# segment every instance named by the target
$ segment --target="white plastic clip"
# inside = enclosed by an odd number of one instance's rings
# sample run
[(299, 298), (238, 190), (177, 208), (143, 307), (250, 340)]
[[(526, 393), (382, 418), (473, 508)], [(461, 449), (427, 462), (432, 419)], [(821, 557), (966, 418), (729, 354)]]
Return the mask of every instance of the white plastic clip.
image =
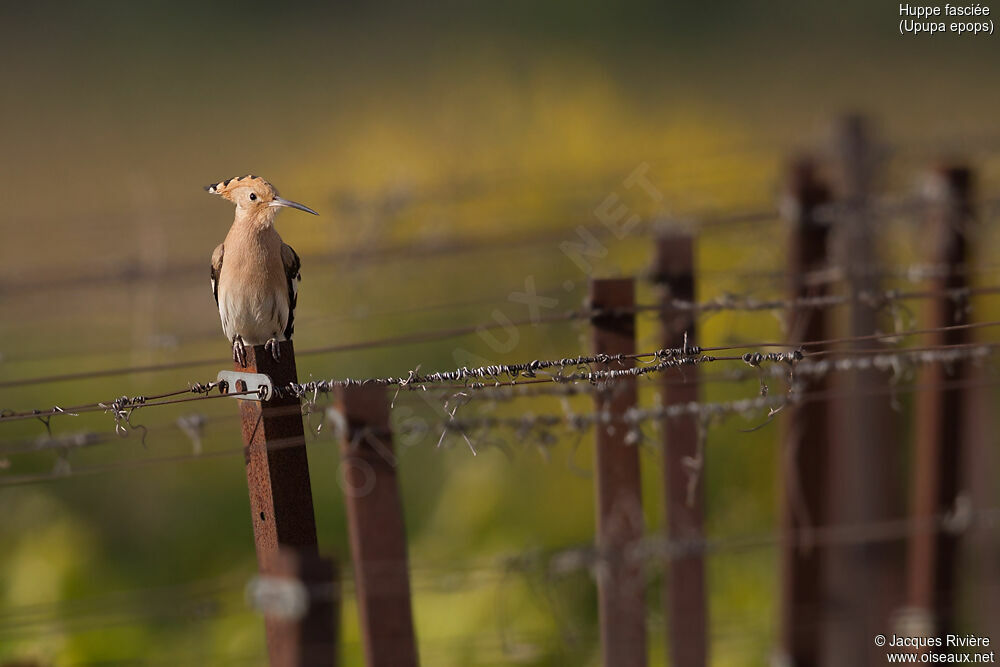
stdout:
[(271, 378), (264, 374), (235, 372), (237, 371), (219, 371), (217, 381), (223, 394), (236, 393), (234, 397), (242, 400), (263, 401), (271, 400), (273, 394), (273, 384)]

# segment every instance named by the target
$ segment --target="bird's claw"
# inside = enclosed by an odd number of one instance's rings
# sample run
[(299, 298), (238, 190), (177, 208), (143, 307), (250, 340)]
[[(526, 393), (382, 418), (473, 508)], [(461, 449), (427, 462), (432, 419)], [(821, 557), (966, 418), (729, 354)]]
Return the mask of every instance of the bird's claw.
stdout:
[(236, 335), (233, 340), (233, 356), (234, 362), (239, 363), (241, 367), (247, 367), (247, 356), (245, 347), (242, 338)]
[(280, 345), (276, 338), (270, 338), (265, 344), (265, 350), (270, 351), (275, 362), (280, 362)]

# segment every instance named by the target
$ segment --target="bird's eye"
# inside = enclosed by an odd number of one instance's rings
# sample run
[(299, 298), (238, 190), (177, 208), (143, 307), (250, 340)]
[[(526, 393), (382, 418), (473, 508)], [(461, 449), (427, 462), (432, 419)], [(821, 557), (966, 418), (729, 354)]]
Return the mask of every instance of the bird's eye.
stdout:
[(250, 193), (249, 197), (251, 201), (253, 201), (257, 199), (257, 197), (255, 193)]

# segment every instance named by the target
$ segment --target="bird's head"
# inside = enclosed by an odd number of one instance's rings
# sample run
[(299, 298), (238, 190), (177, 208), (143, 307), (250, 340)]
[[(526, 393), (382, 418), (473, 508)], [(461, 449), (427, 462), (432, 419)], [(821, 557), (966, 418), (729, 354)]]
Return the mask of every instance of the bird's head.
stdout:
[(282, 207), (295, 208), (318, 216), (314, 210), (302, 204), (281, 198), (274, 187), (260, 176), (248, 175), (230, 179), (205, 186), (205, 190), (212, 194), (216, 194), (234, 203), (237, 210), (237, 216), (267, 224), (271, 224), (278, 209)]

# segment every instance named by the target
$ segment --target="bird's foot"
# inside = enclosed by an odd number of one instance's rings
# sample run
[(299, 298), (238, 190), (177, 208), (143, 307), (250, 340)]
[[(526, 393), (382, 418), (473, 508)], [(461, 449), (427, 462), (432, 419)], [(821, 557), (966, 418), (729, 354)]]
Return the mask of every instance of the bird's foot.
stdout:
[(233, 361), (239, 363), (244, 369), (247, 365), (247, 355), (243, 340), (239, 335), (233, 337)]
[(278, 363), (280, 360), (280, 345), (278, 341), (274, 336), (265, 343), (265, 350), (270, 351), (274, 360)]

